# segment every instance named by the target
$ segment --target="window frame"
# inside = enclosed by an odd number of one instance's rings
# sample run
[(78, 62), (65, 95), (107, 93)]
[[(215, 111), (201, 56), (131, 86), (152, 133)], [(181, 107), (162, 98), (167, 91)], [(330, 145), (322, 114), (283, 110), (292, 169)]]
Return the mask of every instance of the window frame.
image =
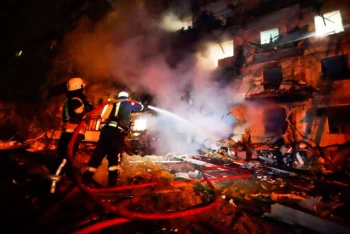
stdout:
[[(344, 55), (338, 55), (326, 57), (321, 59), (321, 69), (322, 79), (325, 80), (329, 79), (333, 81), (343, 80), (347, 80), (350, 79), (350, 73), (349, 62), (349, 58), (347, 54), (342, 54)], [(340, 73), (342, 72), (332, 74), (326, 73), (326, 67), (324, 63), (328, 59), (328, 61), (331, 61), (333, 59), (334, 59), (333, 63), (337, 62), (338, 65), (341, 61), (345, 67), (343, 68), (347, 69), (343, 71), (346, 73)], [(339, 58), (339, 61), (335, 61), (336, 58)], [(342, 57), (343, 61), (341, 59)]]
[[(315, 35), (319, 37), (326, 36), (339, 33), (344, 32), (344, 28), (342, 16), (340, 10), (335, 10), (337, 11), (328, 12), (324, 14), (315, 16), (314, 18), (315, 30)], [(333, 32), (331, 28), (333, 23), (336, 24), (335, 30)], [(340, 15), (339, 16), (339, 17), (336, 16)]]
[[(327, 107), (327, 111), (326, 115), (328, 128), (327, 130), (328, 134), (337, 134), (350, 135), (350, 131), (348, 132), (344, 131), (346, 132), (339, 131), (339, 126), (342, 126), (346, 124), (342, 123), (342, 125), (338, 123), (339, 124), (336, 124), (338, 132), (331, 131), (335, 128), (331, 128), (331, 125), (334, 126), (331, 123), (330, 118), (330, 110), (333, 108), (348, 108), (350, 112), (350, 105), (344, 105), (342, 106), (331, 106)], [(345, 110), (344, 112), (346, 113)], [(350, 127), (350, 122), (349, 125)]]
[[(260, 31), (260, 44), (262, 45), (266, 44), (270, 44), (274, 42), (279, 39), (280, 35), (279, 28), (273, 28), (268, 30), (262, 31)], [(268, 42), (264, 42), (265, 40), (265, 38), (263, 42), (263, 34), (265, 33), (269, 33), (269, 37), (270, 36), (268, 40), (270, 41)], [(269, 40), (271, 39), (271, 35), (273, 31), (277, 31), (277, 35), (272, 37), (272, 42)]]

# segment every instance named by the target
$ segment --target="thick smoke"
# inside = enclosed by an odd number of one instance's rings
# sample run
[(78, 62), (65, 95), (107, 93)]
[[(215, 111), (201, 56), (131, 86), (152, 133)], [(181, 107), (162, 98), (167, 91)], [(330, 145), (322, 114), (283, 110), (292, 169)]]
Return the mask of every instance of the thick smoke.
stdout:
[[(233, 93), (231, 87), (222, 88), (212, 81), (216, 66), (210, 59), (205, 56), (205, 51), (201, 51), (195, 54), (190, 54), (177, 63), (176, 68), (170, 66), (167, 59), (171, 54), (172, 33), (165, 31), (164, 20), (155, 20), (148, 15), (142, 4), (145, 1), (129, 1), (129, 3), (122, 6), (111, 12), (102, 20), (98, 23), (94, 24), (85, 19), (79, 24), (78, 28), (65, 39), (65, 54), (73, 60), (81, 74), (88, 78), (102, 80), (111, 79), (126, 85), (133, 92), (147, 92), (154, 96), (156, 105), (179, 115), (186, 120), (180, 120), (161, 114), (149, 120), (149, 127), (160, 134), (161, 139), (157, 147), (160, 153), (174, 152), (183, 153), (194, 153), (203, 141), (208, 138), (212, 141), (227, 137), (232, 131), (233, 117), (227, 114), (234, 103), (239, 101)], [(191, 104), (181, 100), (184, 91), (191, 84), (193, 96)], [(171, 20), (176, 21), (173, 14), (169, 17), (166, 13), (166, 23), (169, 24)], [(174, 21), (174, 25), (182, 25)]]

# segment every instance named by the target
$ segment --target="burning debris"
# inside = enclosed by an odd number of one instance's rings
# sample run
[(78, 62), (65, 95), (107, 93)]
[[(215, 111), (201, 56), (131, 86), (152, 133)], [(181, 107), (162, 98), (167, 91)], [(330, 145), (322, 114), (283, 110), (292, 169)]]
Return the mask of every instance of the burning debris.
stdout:
[[(219, 142), (220, 148), (200, 155), (178, 155), (174, 153), (164, 156), (148, 155), (144, 156), (130, 155), (125, 154), (121, 163), (121, 173), (118, 179), (118, 187), (102, 189), (98, 187), (89, 189), (100, 199), (112, 205), (118, 205), (126, 196), (130, 201), (128, 208), (134, 211), (150, 213), (159, 212), (172, 212), (210, 203), (214, 197), (213, 191), (204, 182), (206, 178), (215, 183), (215, 191), (221, 199), (212, 210), (197, 215), (203, 220), (210, 220), (228, 230), (233, 231), (256, 230), (258, 225), (267, 230), (278, 232), (282, 230), (282, 225), (274, 224), (267, 219), (270, 218), (277, 219), (290, 225), (300, 225), (305, 228), (323, 233), (328, 228), (335, 226), (338, 234), (347, 229), (346, 221), (348, 216), (344, 211), (348, 205), (348, 185), (344, 177), (342, 180), (333, 178), (332, 174), (320, 174), (316, 176), (310, 172), (310, 168), (291, 167), (271, 161), (266, 161), (265, 156), (261, 156), (260, 151), (255, 151), (259, 157), (253, 157), (248, 161), (227, 150), (233, 149), (236, 142), (228, 140), (224, 142)], [(161, 229), (176, 229), (180, 232), (185, 229), (202, 230), (203, 226), (196, 226), (196, 223), (184, 221), (180, 223), (175, 220), (170, 220), (162, 224), (157, 221), (144, 221), (147, 223), (151, 222)], [(34, 165), (28, 157), (29, 155), (18, 154), (13, 156), (18, 161), (23, 161), (22, 167), (31, 167), (34, 174), (44, 174), (43, 169)], [(106, 169), (109, 165), (104, 161), (94, 177), (97, 186), (105, 186), (107, 181)], [(77, 156), (75, 166), (83, 168), (90, 156), (89, 151), (80, 151)], [(119, 226), (107, 228), (106, 231), (136, 231), (135, 227), (124, 224)], [(311, 220), (307, 223), (292, 219), (288, 215), (294, 213)], [(204, 226), (203, 232), (213, 233), (218, 227), (210, 224)], [(74, 196), (65, 198), (65, 205), (71, 206), (78, 197)], [(326, 229), (315, 229), (315, 224), (322, 221), (329, 224)], [(15, 182), (14, 187), (31, 186), (27, 180), (20, 183)], [(42, 198), (34, 196), (36, 206), (40, 206), (39, 202)], [(63, 212), (59, 222), (66, 220)], [(65, 230), (71, 230), (75, 225), (65, 227)], [(56, 218), (50, 218), (51, 222), (56, 222)], [(136, 188), (146, 186), (142, 191)], [(233, 168), (232, 172), (224, 168)], [(78, 209), (80, 213), (85, 205)], [(132, 190), (124, 191), (124, 187)], [(63, 188), (69, 186), (69, 182)]]

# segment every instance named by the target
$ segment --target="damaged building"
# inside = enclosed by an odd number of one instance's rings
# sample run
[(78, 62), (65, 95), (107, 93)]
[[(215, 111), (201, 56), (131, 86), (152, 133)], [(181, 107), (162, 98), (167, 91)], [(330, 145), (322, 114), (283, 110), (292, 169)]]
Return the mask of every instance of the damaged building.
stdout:
[[(3, 191), (0, 201), (0, 207), (4, 228), (16, 233), (269, 233), (350, 233), (350, 205), (349, 175), (350, 101), (349, 93), (350, 65), (349, 57), (350, 45), (349, 37), (350, 9), (348, 0), (190, 0), (149, 0), (145, 1), (91, 0), (65, 0), (56, 19), (35, 29), (42, 33), (28, 37), (23, 45), (10, 48), (12, 60), (6, 60), (8, 67), (0, 88), (0, 187)], [(89, 164), (104, 126), (111, 124), (111, 117), (102, 119), (103, 113), (118, 109), (105, 104), (116, 101), (120, 93), (131, 97), (129, 105), (145, 104), (142, 112), (132, 113), (123, 151), (116, 155), (117, 166), (105, 158), (96, 168)], [(92, 110), (78, 120), (64, 149), (67, 158), (59, 158), (58, 147), (60, 138), (66, 129), (62, 129), (69, 81), (78, 78), (88, 84), (77, 86), (84, 90)], [(116, 186), (109, 184), (110, 171), (117, 175)], [(89, 184), (84, 181), (84, 175), (95, 172)], [(118, 120), (108, 127), (118, 127)], [(152, 127), (159, 132), (153, 136)], [(196, 71), (198, 63), (205, 61)], [(75, 143), (81, 139), (77, 148)], [(115, 134), (111, 140), (115, 143)]]
[[(349, 118), (350, 102), (348, 90), (349, 82), (349, 36), (346, 28), (349, 23), (349, 9), (347, 1), (290, 1), (214, 1), (205, 5), (201, 9), (206, 10), (222, 21), (224, 25), (210, 32), (220, 38), (223, 59), (218, 60), (218, 68), (226, 72), (222, 79), (232, 79), (236, 85), (236, 89), (231, 91), (244, 96), (244, 100), (241, 104), (248, 110), (242, 111), (246, 118), (244, 125), (238, 124), (233, 131), (234, 135), (242, 135), (247, 127), (250, 131), (253, 142), (264, 142), (270, 138), (278, 136), (284, 137), (287, 142), (296, 141), (303, 141), (322, 147), (339, 144), (343, 144), (349, 142)], [(234, 114), (238, 112), (237, 120), (243, 119), (239, 106), (230, 111)], [(225, 48), (225, 44), (231, 45)]]

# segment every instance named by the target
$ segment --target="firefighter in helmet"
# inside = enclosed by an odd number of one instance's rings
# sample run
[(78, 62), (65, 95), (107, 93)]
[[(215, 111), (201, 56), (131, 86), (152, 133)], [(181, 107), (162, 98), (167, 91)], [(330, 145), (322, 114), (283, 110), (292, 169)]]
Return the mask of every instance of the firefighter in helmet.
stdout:
[[(78, 125), (85, 117), (87, 113), (93, 109), (93, 105), (88, 102), (84, 92), (85, 83), (82, 79), (78, 77), (74, 77), (69, 80), (67, 84), (67, 88), (66, 99), (63, 107), (62, 114), (63, 125), (61, 130), (62, 130), (58, 145), (58, 162), (53, 172), (54, 175), (58, 176), (65, 167), (67, 161), (67, 157), (68, 147), (70, 140), (75, 130)], [(78, 139), (75, 142), (73, 154), (75, 155), (78, 149), (80, 142), (84, 137), (84, 133), (80, 131)], [(54, 182), (51, 188), (52, 193), (55, 191)]]
[(88, 164), (88, 168), (83, 175), (83, 183), (87, 185), (91, 184), (93, 181), (92, 177), (97, 170), (106, 154), (107, 155), (108, 165), (108, 186), (111, 187), (116, 186), (117, 180), (119, 173), (119, 165), (124, 147), (124, 139), (130, 130), (131, 120), (130, 112), (139, 112), (143, 111), (145, 107), (140, 103), (132, 100), (131, 101), (127, 92), (122, 91), (118, 95), (116, 100), (114, 100), (102, 114), (102, 121), (104, 125), (101, 130), (100, 136), (95, 150)]

